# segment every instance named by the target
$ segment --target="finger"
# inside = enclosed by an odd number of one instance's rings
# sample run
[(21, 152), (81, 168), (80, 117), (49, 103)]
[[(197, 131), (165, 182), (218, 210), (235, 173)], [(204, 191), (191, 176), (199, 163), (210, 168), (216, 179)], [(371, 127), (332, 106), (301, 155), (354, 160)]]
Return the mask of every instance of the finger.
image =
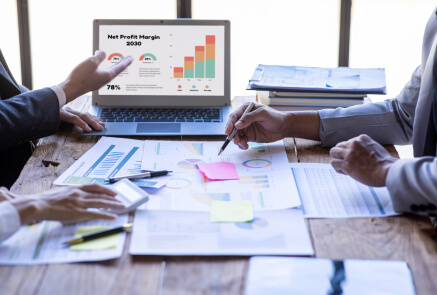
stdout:
[(76, 115), (70, 114), (71, 118), (71, 123), (72, 123), (77, 126), (81, 128), (85, 131), (87, 132), (91, 132), (92, 130), (91, 128), (83, 119)]
[(77, 220), (86, 220), (99, 219), (112, 220), (117, 218), (117, 216), (108, 212), (82, 210), (78, 212), (78, 216), (74, 219)]
[(71, 123), (80, 127), (85, 131), (89, 132), (93, 131), (92, 130), (85, 121), (82, 120), (78, 115), (74, 114), (67, 110), (63, 110), (62, 115), (62, 120), (66, 122)]
[(94, 197), (90, 199), (86, 199), (82, 201), (84, 206), (83, 208), (94, 208), (115, 209), (124, 209), (125, 207), (122, 203), (114, 199), (112, 200), (104, 200), (100, 198), (99, 199), (99, 195), (94, 195)]
[(342, 160), (336, 159), (332, 159), (331, 162), (331, 164), (335, 171), (341, 174), (348, 175), (347, 171), (345, 171), (344, 166), (345, 166), (345, 162)]
[(346, 148), (348, 146), (348, 142), (346, 141), (344, 141), (339, 143), (335, 146), (337, 147)]
[(104, 124), (101, 120), (94, 116), (90, 114), (86, 113), (81, 113), (80, 116), (81, 119), (95, 130), (103, 130), (104, 128)]
[(105, 186), (98, 184), (87, 184), (79, 187), (82, 190), (86, 192), (95, 193), (105, 194), (110, 196), (114, 196), (118, 194), (113, 190), (107, 186)]
[(263, 108), (259, 108), (247, 114), (246, 114), (239, 119), (235, 124), (235, 128), (242, 129), (246, 128), (255, 122), (264, 121), (266, 118), (266, 114), (267, 116), (266, 110)]
[(241, 106), (229, 116), (229, 118), (226, 124), (225, 130), (225, 134), (227, 135), (231, 134), (232, 131), (236, 122), (237, 122), (242, 115), (249, 104), (250, 103), (245, 103), (245, 104)]
[(330, 150), (330, 156), (335, 159), (345, 159), (347, 152), (347, 150), (345, 148), (337, 147), (338, 146), (334, 147)]
[(107, 54), (103, 51), (97, 51), (93, 57), (92, 58), (95, 62), (97, 66), (100, 65), (101, 62), (105, 59), (106, 55)]
[(110, 74), (111, 78), (110, 78), (111, 80), (119, 74), (124, 70), (132, 63), (133, 59), (133, 57), (129, 56), (120, 61), (120, 62), (109, 68), (105, 70), (106, 72)]
[(248, 139), (246, 135), (242, 135), (241, 137), (240, 135), (240, 140), (238, 144), (239, 148), (245, 150), (247, 150), (249, 148), (248, 143)]

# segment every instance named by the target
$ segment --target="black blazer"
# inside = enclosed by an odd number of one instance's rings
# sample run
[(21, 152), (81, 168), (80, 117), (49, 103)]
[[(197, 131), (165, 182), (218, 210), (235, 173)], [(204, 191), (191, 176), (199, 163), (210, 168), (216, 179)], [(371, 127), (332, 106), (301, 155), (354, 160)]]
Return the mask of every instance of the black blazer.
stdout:
[(32, 153), (32, 145), (30, 141), (39, 138), (47, 136), (56, 132), (60, 122), (59, 105), (58, 99), (55, 93), (50, 88), (46, 88), (39, 90), (24, 92), (26, 89), (16, 83), (0, 51), (0, 186), (11, 187), (18, 177), (23, 167)]

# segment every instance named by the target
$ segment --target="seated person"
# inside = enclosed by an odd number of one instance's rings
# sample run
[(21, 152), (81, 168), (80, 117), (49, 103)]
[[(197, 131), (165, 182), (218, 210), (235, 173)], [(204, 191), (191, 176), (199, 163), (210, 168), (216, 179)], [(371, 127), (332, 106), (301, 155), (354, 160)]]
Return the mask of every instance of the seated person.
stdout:
[(123, 209), (124, 205), (113, 197), (117, 194), (112, 189), (96, 184), (90, 184), (77, 187), (68, 187), (56, 188), (42, 193), (23, 196), (18, 196), (10, 192), (4, 187), (0, 187), (0, 243), (9, 237), (18, 230), (19, 226), (42, 220), (53, 220), (74, 222), (83, 220), (100, 219), (115, 219), (116, 215), (101, 211), (88, 211), (87, 208)]
[[(102, 130), (104, 124), (94, 117), (74, 111), (68, 108), (61, 110), (63, 105), (88, 92), (98, 89), (109, 82), (132, 63), (132, 57), (127, 57), (109, 69), (98, 69), (99, 64), (104, 60), (105, 54), (102, 50), (87, 59), (74, 68), (65, 81), (56, 86), (33, 91), (23, 92), (24, 88), (16, 83), (0, 51), (0, 136), (2, 140), (0, 147), (0, 185), (10, 187), (14, 182), (32, 152), (32, 145), (30, 141), (55, 133), (61, 120), (73, 123), (81, 127), (86, 131), (91, 131), (90, 126), (97, 130)], [(6, 239), (16, 231), (21, 224), (27, 224), (34, 221), (43, 220), (77, 221), (85, 219), (115, 219), (114, 215), (107, 213), (91, 211), (87, 211), (88, 208), (101, 208), (120, 209), (125, 207), (113, 197), (117, 194), (111, 190), (100, 185), (93, 184), (76, 187), (64, 187), (37, 194), (17, 198), (4, 187), (0, 189), (0, 241)]]
[[(256, 105), (252, 111), (240, 119), (248, 104), (242, 106), (231, 115), (226, 127), (226, 134), (230, 134), (234, 126), (239, 130), (234, 138), (234, 143), (243, 149), (248, 149), (248, 141), (265, 142), (277, 141), (285, 137), (296, 137), (320, 141), (324, 147), (331, 147), (332, 165), (337, 172), (345, 174), (369, 186), (387, 186), (396, 211), (421, 213), (435, 215), (437, 203), (437, 163), (436, 152), (437, 134), (437, 17), (435, 8), (428, 22), (424, 34), (422, 50), (422, 63), (414, 72), (411, 79), (396, 98), (377, 103), (372, 103), (346, 108), (328, 109), (319, 111), (279, 112), (263, 105)], [(381, 145), (413, 143), (415, 159), (398, 159), (391, 156)]]
[(88, 114), (82, 114), (69, 108), (61, 109), (65, 104), (86, 93), (101, 88), (129, 66), (133, 62), (133, 57), (127, 57), (108, 69), (98, 69), (99, 64), (105, 59), (105, 54), (102, 50), (87, 59), (74, 68), (65, 81), (56, 86), (33, 91), (23, 92), (24, 88), (16, 83), (0, 51), (0, 136), (2, 140), (0, 146), (0, 186), (11, 187), (19, 175), (23, 167), (32, 153), (33, 149), (32, 140), (54, 134), (57, 130), (61, 120), (75, 124), (81, 127), (86, 131), (91, 131), (91, 127), (97, 130), (102, 130), (104, 125), (100, 120)]

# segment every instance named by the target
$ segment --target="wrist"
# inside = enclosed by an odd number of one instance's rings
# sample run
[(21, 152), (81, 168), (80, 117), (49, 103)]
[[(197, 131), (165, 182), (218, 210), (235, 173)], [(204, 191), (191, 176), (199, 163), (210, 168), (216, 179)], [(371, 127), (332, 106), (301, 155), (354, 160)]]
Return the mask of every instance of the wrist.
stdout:
[(387, 182), (387, 180), (388, 174), (390, 169), (397, 160), (399, 160), (398, 158), (390, 157), (386, 162), (384, 166), (383, 164), (381, 179), (383, 179), (383, 186), (385, 186)]
[(70, 80), (68, 78), (67, 80), (58, 85), (64, 92), (65, 93), (66, 103), (70, 102), (79, 96), (80, 96), (80, 93), (77, 92), (78, 87), (73, 86), (75, 85), (70, 85), (72, 84)]
[(20, 217), (21, 224), (24, 225), (36, 220), (38, 220), (38, 213), (40, 210), (37, 200), (32, 198), (23, 198), (21, 199), (16, 199), (12, 201), (11, 200), (12, 205), (16, 208)]
[(320, 125), (320, 119), (319, 115), (317, 111), (292, 111), (286, 113), (285, 122), (284, 137), (294, 137), (307, 139), (319, 141), (320, 139), (319, 133)]

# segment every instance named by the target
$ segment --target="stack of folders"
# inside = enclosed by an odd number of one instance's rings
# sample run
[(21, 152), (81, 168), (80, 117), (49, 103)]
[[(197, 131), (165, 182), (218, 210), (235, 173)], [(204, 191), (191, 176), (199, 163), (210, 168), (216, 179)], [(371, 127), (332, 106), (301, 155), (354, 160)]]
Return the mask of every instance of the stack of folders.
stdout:
[(266, 65), (258, 65), (247, 88), (249, 90), (255, 90), (264, 94), (258, 96), (259, 100), (263, 103), (280, 110), (316, 110), (324, 108), (328, 108), (347, 107), (365, 103), (369, 101), (367, 94), (386, 94), (385, 70), (380, 68), (350, 68), (346, 67), (330, 68)]
[(366, 94), (354, 94), (332, 93), (318, 93), (296, 92), (274, 91), (269, 91), (269, 94), (267, 104), (271, 107), (280, 110), (288, 111), (309, 110), (317, 110), (327, 108), (347, 107), (365, 103), (368, 99)]

